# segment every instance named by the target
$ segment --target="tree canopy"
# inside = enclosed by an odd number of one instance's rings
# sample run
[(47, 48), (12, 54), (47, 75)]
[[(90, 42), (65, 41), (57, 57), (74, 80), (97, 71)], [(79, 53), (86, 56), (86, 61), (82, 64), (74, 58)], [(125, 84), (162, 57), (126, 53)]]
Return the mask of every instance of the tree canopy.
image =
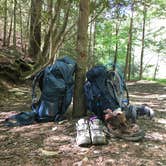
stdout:
[[(165, 77), (162, 72), (165, 61), (165, 53), (164, 44), (166, 39), (165, 32), (165, 21), (166, 23), (165, 12), (166, 2), (163, 0), (156, 1), (152, 0), (136, 1), (124, 0), (126, 1), (106, 0), (99, 1), (97, 0), (91, 0), (89, 4), (90, 12), (88, 19), (88, 41), (87, 52), (88, 60), (85, 68), (89, 68), (94, 65), (100, 63), (106, 64), (111, 62), (116, 63), (121, 66), (125, 74), (125, 78), (128, 80), (133, 79), (142, 79), (146, 77), (155, 79)], [(64, 0), (45, 0), (41, 2), (37, 0), (33, 0), (29, 1), (25, 0), (2, 0), (0, 3), (1, 13), (0, 11), (1, 39), (1, 49), (11, 48), (18, 51), (19, 50), (24, 59), (28, 59), (31, 64), (28, 64), (27, 71), (19, 72), (20, 78), (27, 78), (54, 61), (58, 57), (66, 55), (73, 56), (76, 60), (78, 55), (76, 47), (77, 43), (77, 36), (78, 28), (77, 24), (79, 16), (79, 0), (73, 0), (68, 1)]]

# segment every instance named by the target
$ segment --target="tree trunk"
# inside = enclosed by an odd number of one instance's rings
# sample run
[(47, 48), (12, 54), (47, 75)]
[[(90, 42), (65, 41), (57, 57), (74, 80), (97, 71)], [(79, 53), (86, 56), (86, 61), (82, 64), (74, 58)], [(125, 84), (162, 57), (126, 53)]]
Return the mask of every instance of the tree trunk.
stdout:
[(135, 78), (135, 71), (136, 73), (135, 68), (135, 56), (136, 55), (132, 54), (132, 60), (131, 64), (132, 68), (131, 72), (132, 78), (136, 79)]
[(143, 64), (144, 50), (145, 36), (145, 30), (146, 16), (147, 11), (145, 2), (144, 4), (143, 17), (143, 25), (142, 29), (143, 27), (142, 32), (142, 43), (141, 54), (140, 65), (139, 80), (143, 79), (142, 78), (143, 70)]
[(14, 4), (13, 17), (14, 17), (13, 24), (13, 45), (15, 49), (16, 47), (16, 12), (17, 4), (17, 0), (14, 0)]
[[(48, 10), (48, 21), (50, 27), (53, 17), (53, 1), (51, 0), (47, 0)], [(49, 44), (50, 42), (49, 47), (49, 57), (51, 57), (52, 47), (52, 32), (50, 32), (49, 37)]]
[(115, 48), (114, 61), (113, 65), (114, 64), (113, 66), (113, 70), (115, 70), (115, 67), (117, 63), (118, 49), (118, 39), (119, 27), (117, 22), (116, 24), (116, 44)]
[(22, 22), (22, 12), (21, 3), (19, 4), (20, 14), (20, 33), (21, 45), (22, 51), (24, 51), (23, 42), (23, 29), (22, 25), (23, 27)]
[[(89, 35), (88, 42), (88, 55), (92, 54), (91, 53), (91, 49), (92, 37), (92, 25), (93, 27), (92, 22), (90, 22), (89, 27), (89, 31), (88, 35), (89, 33), (88, 37)], [(90, 18), (91, 21), (92, 17), (92, 15)], [(88, 56), (88, 58), (89, 58), (89, 57)]]
[(44, 59), (44, 61), (49, 61), (53, 55), (52, 56), (53, 50), (53, 37), (54, 39), (57, 34), (57, 20), (59, 19), (60, 13), (62, 2), (61, 0), (58, 0), (55, 6), (56, 13), (55, 13), (53, 17), (50, 21), (50, 25), (49, 26), (48, 31), (44, 38), (44, 44), (41, 55), (40, 59)]
[(53, 9), (52, 11), (53, 7), (53, 1), (51, 0), (47, 0), (48, 10), (49, 20), (52, 20), (53, 14)]
[(31, 0), (31, 14), (30, 27), (29, 44), (29, 56), (33, 59), (35, 60), (38, 59), (39, 51), (40, 53), (41, 39), (41, 12), (42, 2), (39, 0)]
[(5, 0), (4, 5), (4, 28), (3, 41), (3, 46), (6, 46), (6, 39), (7, 25), (7, 0)]
[(54, 29), (53, 32), (52, 42), (52, 46), (51, 57), (50, 62), (53, 63), (56, 58), (58, 50), (62, 44), (62, 42), (64, 39), (65, 35), (67, 31), (66, 29), (67, 29), (68, 20), (69, 18), (69, 14), (71, 10), (71, 4), (72, 4), (70, 0), (66, 6), (66, 10), (65, 10), (66, 12), (64, 14), (64, 18), (63, 18), (64, 20), (62, 25), (60, 27), (60, 16), (58, 16), (57, 24)]
[[(93, 34), (92, 30), (93, 26), (93, 22), (90, 22), (89, 34), (88, 47), (88, 68), (91, 68), (92, 62), (92, 54), (93, 40)], [(93, 16), (91, 16), (91, 20), (92, 20)]]
[(95, 46), (96, 42), (95, 44), (96, 36), (96, 21), (94, 19), (94, 15), (96, 15), (95, 10), (94, 13), (91, 17), (89, 25), (90, 25), (89, 32), (89, 40), (88, 44), (89, 42), (88, 51), (88, 68), (90, 68), (95, 65), (95, 55), (94, 57), (95, 51)]
[[(39, 55), (38, 60), (34, 66), (34, 70), (28, 73), (25, 73), (25, 76), (24, 76), (26, 79), (30, 77), (48, 65), (54, 62), (56, 55), (56, 54), (62, 43), (66, 35), (66, 34), (70, 33), (70, 32), (75, 24), (71, 25), (72, 26), (67, 29), (67, 25), (70, 11), (71, 11), (71, 7), (72, 1), (69, 1), (66, 5), (68, 6), (66, 6), (62, 24), (58, 24), (60, 18), (59, 15), (62, 8), (61, 3), (63, 2), (60, 0), (58, 0), (56, 4), (56, 12), (54, 15), (50, 25), (49, 26), (48, 31), (45, 36), (44, 39), (44, 44), (42, 50), (42, 52), (37, 55)], [(50, 57), (49, 58), (50, 48), (50, 37), (52, 34), (52, 41), (51, 39), (52, 44), (52, 48)]]
[(12, 30), (13, 21), (13, 17), (11, 15), (10, 25), (8, 35), (9, 33), (7, 40), (7, 46), (10, 46), (10, 42)]
[(95, 64), (95, 53), (96, 39), (96, 21), (94, 21), (94, 28), (93, 37), (93, 41), (92, 54), (92, 66), (96, 65)]
[(24, 49), (27, 56), (28, 56), (29, 49), (29, 45), (30, 33), (30, 26), (29, 28), (30, 24), (31, 10), (30, 8), (29, 11), (27, 14), (25, 21), (26, 22), (25, 25), (26, 23), (26, 28), (24, 30), (24, 34), (26, 41), (24, 45)]
[(156, 80), (157, 70), (158, 72), (159, 60), (159, 54), (158, 52), (157, 61), (155, 67), (154, 73), (153, 80)]
[(89, 0), (80, 0), (79, 9), (80, 12), (79, 13), (78, 25), (77, 44), (77, 48), (76, 48), (78, 53), (77, 62), (77, 69), (75, 79), (74, 97), (73, 106), (73, 117), (80, 117), (86, 114), (85, 100), (84, 95), (84, 91), (83, 87), (85, 80), (86, 69), (87, 63), (87, 45), (88, 41), (87, 35), (88, 27), (89, 9), (90, 11), (89, 4)]
[(125, 69), (125, 73), (124, 71), (125, 75), (125, 79), (127, 80), (130, 80), (131, 68), (131, 56), (132, 42), (132, 36), (133, 22), (133, 7), (134, 3), (132, 6), (132, 14), (130, 20), (130, 24), (128, 36), (128, 40), (127, 49), (126, 58)]

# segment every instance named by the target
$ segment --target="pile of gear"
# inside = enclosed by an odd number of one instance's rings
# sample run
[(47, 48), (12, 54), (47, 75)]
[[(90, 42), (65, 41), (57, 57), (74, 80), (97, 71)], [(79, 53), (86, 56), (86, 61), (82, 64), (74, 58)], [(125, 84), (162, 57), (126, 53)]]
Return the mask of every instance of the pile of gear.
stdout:
[(154, 115), (154, 113), (152, 109), (146, 105), (137, 106), (130, 104), (128, 90), (122, 73), (119, 68), (115, 68), (115, 70), (111, 70), (107, 69), (107, 67), (100, 65), (102, 66), (96, 66), (89, 70), (86, 75), (87, 79), (87, 80), (84, 86), (85, 92), (85, 96), (87, 105), (87, 109), (95, 114), (99, 119), (103, 120), (104, 118), (105, 110), (109, 109), (113, 112), (118, 109), (122, 111), (125, 115), (127, 119), (135, 123), (138, 116), (148, 115), (151, 119)]
[[(155, 115), (152, 109), (146, 105), (136, 106), (130, 104), (128, 90), (123, 75), (118, 66), (111, 67), (100, 65), (101, 66), (96, 66), (89, 70), (86, 75), (87, 79), (84, 85), (84, 89), (86, 102), (87, 111), (88, 109), (94, 116), (88, 120), (82, 119), (79, 120), (76, 125), (77, 133), (77, 144), (81, 146), (92, 144), (107, 144), (106, 135), (113, 134), (117, 137), (122, 138), (128, 140), (138, 141), (144, 137), (144, 132), (140, 129), (138, 125), (132, 123), (136, 123), (136, 119), (140, 116), (146, 115), (151, 118)], [(71, 103), (73, 95), (74, 85), (74, 75), (76, 67), (76, 62), (71, 58), (67, 56), (56, 60), (54, 64), (47, 67), (35, 75), (33, 80), (32, 91), (32, 111), (22, 112), (18, 114), (14, 115), (10, 117), (5, 120), (5, 126), (19, 126), (32, 124), (38, 122), (51, 122), (49, 121), (57, 122), (63, 120), (63, 116), (67, 109)], [(38, 83), (40, 90), (40, 96), (38, 99), (36, 93), (36, 86)]]
[(131, 141), (138, 141), (144, 138), (145, 133), (136, 123), (137, 117), (146, 115), (150, 118), (153, 118), (154, 112), (151, 108), (146, 105), (137, 106), (130, 104), (128, 90), (122, 73), (118, 67), (115, 67), (115, 70), (109, 69), (105, 66), (101, 65), (100, 66), (96, 66), (89, 70), (86, 75), (87, 80), (84, 86), (87, 109), (96, 116), (95, 120), (91, 119), (86, 121), (82, 119), (78, 121), (76, 125), (77, 131), (77, 144), (80, 146), (85, 146), (88, 144), (106, 144), (106, 137), (112, 135), (116, 137)]
[(99, 119), (97, 116), (92, 116), (91, 118), (87, 119), (80, 119), (76, 124), (77, 135), (76, 139), (77, 145), (84, 147), (84, 146), (97, 145), (104, 145), (108, 143), (110, 138), (110, 137), (114, 137), (122, 139), (129, 141), (139, 141), (143, 139), (145, 134), (143, 130), (135, 123), (129, 123), (126, 118), (125, 114), (119, 109), (117, 109), (113, 111), (109, 109), (108, 109), (104, 111), (105, 115), (104, 116), (104, 120)]

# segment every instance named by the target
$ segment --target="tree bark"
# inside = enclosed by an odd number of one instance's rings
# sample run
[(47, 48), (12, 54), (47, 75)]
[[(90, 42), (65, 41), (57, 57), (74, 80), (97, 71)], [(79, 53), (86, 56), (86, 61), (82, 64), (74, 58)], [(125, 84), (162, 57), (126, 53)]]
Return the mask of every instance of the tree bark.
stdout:
[(90, 59), (89, 63), (90, 63), (89, 67), (91, 68), (92, 67), (95, 65), (95, 51), (96, 37), (96, 21), (92, 19), (94, 19), (94, 17), (92, 17), (91, 19), (92, 23), (91, 21), (92, 26), (91, 43), (90, 54), (88, 55)]
[(14, 17), (13, 24), (13, 45), (15, 49), (16, 47), (16, 12), (17, 4), (17, 0), (14, 0), (14, 4), (13, 17)]
[[(89, 27), (89, 32), (88, 45), (88, 55), (92, 54), (91, 53), (91, 47), (92, 33), (92, 25), (93, 27), (92, 23), (92, 21), (89, 26), (90, 28)], [(92, 17), (92, 16), (91, 15), (91, 17)], [(91, 19), (91, 18), (90, 17), (90, 19)]]
[(159, 54), (158, 52), (157, 61), (155, 67), (154, 73), (153, 80), (156, 80), (156, 77), (159, 65)]
[(7, 0), (5, 0), (4, 5), (4, 28), (3, 41), (3, 46), (6, 46), (6, 40), (7, 26)]
[(21, 45), (22, 51), (24, 51), (23, 42), (23, 31), (22, 18), (22, 12), (21, 3), (19, 4), (20, 16), (20, 33)]
[(52, 56), (53, 56), (52, 54), (53, 52), (52, 51), (54, 42), (53, 44), (53, 37), (54, 39), (57, 34), (57, 23), (59, 19), (60, 13), (62, 2), (61, 0), (58, 0), (56, 4), (55, 3), (55, 8), (56, 12), (50, 22), (50, 23), (47, 34), (45, 36), (44, 40), (44, 44), (40, 58), (40, 62), (43, 58), (45, 62), (51, 60), (49, 59), (53, 59)]
[(142, 29), (143, 27), (142, 32), (142, 40), (141, 45), (142, 43), (141, 54), (140, 65), (139, 80), (143, 79), (142, 78), (143, 70), (143, 64), (144, 50), (145, 36), (145, 31), (146, 17), (147, 10), (146, 7), (146, 3), (144, 2), (143, 18), (143, 25)]
[(94, 21), (94, 28), (93, 37), (93, 41), (92, 54), (92, 59), (91, 57), (92, 61), (92, 66), (96, 65), (95, 64), (95, 53), (96, 39), (96, 21)]
[[(59, 24), (60, 15), (62, 7), (65, 7), (61, 5), (63, 4), (61, 3), (64, 1), (58, 0), (56, 4), (56, 12), (54, 15), (50, 25), (49, 26), (48, 31), (46, 34), (44, 38), (44, 46), (43, 44), (42, 52), (38, 54), (38, 62), (37, 60), (34, 66), (34, 70), (28, 73), (25, 73), (24, 77), (27, 78), (31, 77), (33, 75), (45, 67), (54, 62), (56, 55), (56, 54), (62, 43), (62, 40), (63, 42), (65, 37), (72, 29), (72, 27), (76, 24), (71, 25), (71, 27), (67, 28), (69, 15), (70, 14), (72, 1), (70, 1), (66, 3), (66, 7), (64, 11), (64, 14), (63, 19), (61, 18), (63, 21), (63, 22)], [(52, 50), (50, 47), (50, 42), (52, 45)], [(51, 42), (50, 40), (50, 36), (52, 35)], [(51, 51), (51, 55), (50, 53)]]
[(115, 70), (115, 67), (117, 63), (118, 49), (118, 39), (119, 27), (117, 22), (116, 24), (116, 43), (115, 48), (114, 61), (113, 65), (114, 64), (113, 66), (113, 70)]
[(77, 34), (77, 47), (76, 49), (78, 53), (77, 62), (77, 69), (75, 79), (74, 97), (73, 106), (73, 117), (80, 117), (85, 115), (86, 113), (85, 100), (84, 95), (84, 91), (83, 87), (85, 80), (86, 69), (87, 63), (87, 41), (88, 39), (87, 34), (88, 30), (88, 26), (89, 10), (90, 10), (89, 5), (90, 1), (88, 0), (80, 0), (79, 9), (78, 29)]
[(52, 11), (53, 7), (53, 1), (51, 0), (47, 0), (48, 10), (49, 20), (52, 20), (53, 14), (53, 9)]
[(117, 11), (115, 11), (116, 15), (116, 21), (117, 19), (115, 30), (116, 35), (115, 33), (116, 37), (116, 39), (115, 52), (114, 56), (113, 69), (114, 71), (116, 68), (118, 54), (118, 43), (119, 41), (118, 40), (119, 30), (121, 22), (120, 18), (119, 20), (120, 16), (119, 18), (120, 14), (119, 16), (120, 12), (119, 13), (120, 9), (118, 6), (115, 10)]
[(131, 68), (131, 56), (132, 42), (132, 36), (133, 22), (133, 10), (134, 6), (133, 5), (135, 4), (132, 4), (132, 11), (131, 15), (132, 13), (130, 20), (130, 25), (128, 35), (128, 40), (127, 49), (126, 58), (125, 69), (125, 73), (124, 71), (125, 78), (126, 80), (130, 80)]
[(31, 14), (30, 27), (29, 44), (29, 56), (34, 60), (38, 59), (39, 51), (40, 53), (41, 39), (41, 10), (42, 4), (41, 0), (31, 0)]
[[(89, 34), (88, 47), (88, 68), (89, 68), (93, 67), (91, 66), (92, 64), (92, 56), (93, 42), (93, 31), (92, 33), (93, 26), (93, 22), (90, 22)], [(91, 20), (93, 17), (94, 16), (91, 16)]]
[(9, 30), (8, 35), (9, 33), (7, 40), (7, 46), (10, 46), (10, 42), (12, 30), (13, 21), (13, 17), (11, 17)]

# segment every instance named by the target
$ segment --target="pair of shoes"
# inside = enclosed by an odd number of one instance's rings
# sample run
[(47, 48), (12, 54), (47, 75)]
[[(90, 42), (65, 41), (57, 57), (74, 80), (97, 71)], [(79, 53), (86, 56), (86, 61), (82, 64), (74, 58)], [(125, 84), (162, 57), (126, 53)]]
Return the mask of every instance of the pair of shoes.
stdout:
[(77, 124), (76, 122), (77, 135), (76, 139), (77, 145), (82, 146), (87, 146), (92, 144), (95, 145), (107, 144), (106, 136), (103, 130), (103, 126), (101, 121), (99, 119), (95, 118), (93, 119), (90, 120), (90, 121), (83, 119), (78, 120)]

